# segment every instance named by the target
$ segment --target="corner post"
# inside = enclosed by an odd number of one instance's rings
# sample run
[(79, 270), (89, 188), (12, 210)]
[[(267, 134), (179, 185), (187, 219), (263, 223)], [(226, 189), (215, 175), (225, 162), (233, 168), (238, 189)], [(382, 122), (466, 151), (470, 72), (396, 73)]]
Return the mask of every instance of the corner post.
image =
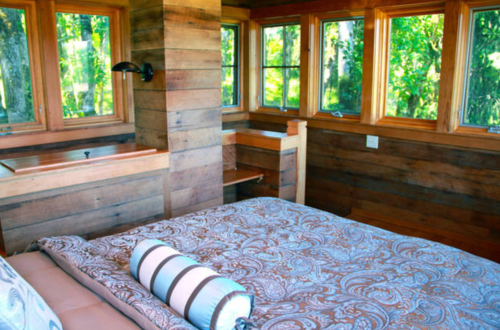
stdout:
[(296, 203), (305, 204), (306, 171), (307, 139), (307, 121), (295, 119), (287, 122), (287, 133), (290, 135), (299, 135), (299, 145), (297, 149), (297, 164), (296, 187)]

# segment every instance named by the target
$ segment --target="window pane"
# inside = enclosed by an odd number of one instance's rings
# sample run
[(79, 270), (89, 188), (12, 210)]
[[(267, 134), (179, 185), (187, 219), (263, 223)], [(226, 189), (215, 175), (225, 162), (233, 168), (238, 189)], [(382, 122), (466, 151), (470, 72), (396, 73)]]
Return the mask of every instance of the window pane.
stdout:
[(386, 115), (391, 116), (411, 118), (429, 119), (433, 120), (437, 119), (437, 114), (440, 74), (444, 17), (443, 13), (433, 15), (426, 15), (395, 18), (391, 19), (390, 52), (388, 95)]
[(286, 46), (285, 53), (285, 66), (300, 66), (300, 25), (290, 25), (285, 27)]
[(469, 125), (487, 126), (500, 125), (500, 19), (500, 10), (492, 10), (490, 11), (475, 12), (474, 17), (472, 35), (472, 43), (470, 51), (470, 60), (468, 76), (468, 85), (466, 106), (463, 118), (463, 123)]
[(286, 101), (285, 108), (299, 108), (300, 86), (300, 69), (296, 68), (287, 68), (285, 70), (286, 80), (285, 78), (286, 84)]
[(222, 25), (221, 30), (221, 38), (222, 60), (222, 66), (229, 66), (237, 64), (235, 58), (236, 54), (236, 27)]
[(266, 106), (274, 106), (279, 107), (283, 106), (283, 69), (268, 68), (270, 69), (264, 69), (263, 75), (263, 85), (264, 97), (263, 104)]
[(59, 55), (64, 119), (109, 115), (114, 113), (111, 69), (110, 22), (109, 17), (105, 16), (57, 13), (57, 26)]
[(26, 26), (26, 19), (24, 10), (0, 7), (0, 124), (10, 124), (31, 122), (35, 121), (35, 116), (33, 102), (30, 64)]
[(222, 106), (237, 105), (237, 101), (236, 94), (237, 96), (236, 87), (235, 72), (236, 68), (230, 67), (222, 67)]
[(239, 28), (235, 25), (222, 25), (221, 30), (221, 42), (222, 64), (222, 84), (221, 88), (222, 98), (222, 106), (238, 106), (239, 102), (238, 95), (239, 95), (238, 84), (239, 79), (238, 76), (239, 72), (238, 65), (238, 38)]
[(337, 111), (355, 113), (359, 114), (361, 107), (362, 74), (363, 64), (363, 54), (364, 20), (351, 20), (345, 21), (327, 22), (323, 24), (322, 75), (322, 80), (321, 111)]
[(264, 41), (264, 66), (283, 66), (283, 49), (284, 45), (283, 36), (283, 26), (279, 26), (277, 27), (266, 27), (263, 29)]

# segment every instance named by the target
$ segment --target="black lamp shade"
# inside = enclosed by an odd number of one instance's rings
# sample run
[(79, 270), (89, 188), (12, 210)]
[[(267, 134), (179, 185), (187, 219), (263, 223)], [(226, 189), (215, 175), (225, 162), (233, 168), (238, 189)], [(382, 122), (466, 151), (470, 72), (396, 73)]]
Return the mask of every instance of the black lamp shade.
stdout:
[(121, 72), (124, 74), (128, 72), (140, 73), (143, 81), (148, 82), (152, 80), (153, 74), (154, 72), (152, 67), (150, 63), (144, 63), (141, 68), (140, 70), (139, 67), (133, 63), (129, 62), (119, 62), (112, 67), (112, 71), (116, 71)]
[(127, 72), (134, 72), (141, 73), (141, 71), (138, 66), (130, 62), (120, 62), (118, 63), (112, 67), (112, 71)]

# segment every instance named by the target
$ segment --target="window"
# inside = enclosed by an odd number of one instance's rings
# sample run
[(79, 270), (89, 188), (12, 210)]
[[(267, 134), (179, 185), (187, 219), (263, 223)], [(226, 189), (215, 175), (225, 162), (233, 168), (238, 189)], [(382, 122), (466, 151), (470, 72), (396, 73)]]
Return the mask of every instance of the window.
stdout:
[(289, 25), (269, 26), (262, 27), (262, 55), (263, 59), (262, 63), (261, 84), (262, 106), (267, 107), (277, 107), (281, 109), (299, 109), (300, 85), (300, 24), (287, 24)]
[(221, 91), (222, 107), (238, 107), (240, 102), (239, 91), (239, 32), (239, 25), (231, 24), (222, 24), (221, 31), (221, 42), (222, 64), (222, 82)]
[(25, 7), (19, 6), (19, 8), (7, 7), (0, 5), (0, 127), (3, 128), (1, 133), (13, 130), (13, 126), (26, 126), (26, 124), (34, 124), (40, 121), (40, 115), (34, 108), (38, 109), (38, 105), (36, 101), (36, 90), (34, 84), (34, 73), (32, 67), (32, 57), (29, 31), (31, 28), (28, 23), (27, 14), (29, 7)]
[(444, 14), (430, 14), (424, 15), (401, 17), (395, 17), (390, 20), (390, 35), (387, 100), (386, 107), (386, 116), (408, 118), (414, 118), (432, 120), (436, 120), (437, 116), (439, 89), (444, 20)]
[(63, 119), (102, 116), (114, 116), (114, 109), (111, 64), (110, 17), (106, 16), (68, 13), (56, 12), (60, 76), (63, 113)]
[[(2, 145), (21, 146), (40, 143), (40, 134), (33, 134), (26, 136), (3, 136), (12, 133), (20, 133), (38, 131), (42, 134), (56, 133), (53, 138), (63, 142), (76, 136), (81, 138), (103, 136), (132, 131), (131, 125), (124, 125), (113, 127), (105, 127), (98, 124), (116, 124), (125, 123), (130, 119), (124, 109), (129, 110), (129, 93), (123, 93), (128, 83), (121, 80), (119, 73), (111, 73), (111, 65), (125, 59), (123, 55), (127, 48), (123, 41), (124, 34), (121, 30), (123, 9), (118, 8), (56, 3), (48, 1), (16, 0), (0, 0), (0, 130)], [(81, 131), (64, 134), (64, 128), (83, 127)], [(48, 141), (50, 137), (46, 135), (44, 141)]]
[(362, 18), (354, 18), (345, 20), (323, 21), (321, 31), (322, 38), (321, 59), (321, 82), (320, 111), (336, 113), (335, 112), (359, 115), (361, 111), (361, 104), (363, 57), (364, 21)]
[(462, 125), (484, 127), (500, 125), (500, 14), (500, 8), (492, 9), (485, 9), (479, 8), (471, 11), (470, 24), (469, 31), (468, 60), (466, 68), (465, 86), (465, 97), (463, 110), (461, 113), (461, 119)]

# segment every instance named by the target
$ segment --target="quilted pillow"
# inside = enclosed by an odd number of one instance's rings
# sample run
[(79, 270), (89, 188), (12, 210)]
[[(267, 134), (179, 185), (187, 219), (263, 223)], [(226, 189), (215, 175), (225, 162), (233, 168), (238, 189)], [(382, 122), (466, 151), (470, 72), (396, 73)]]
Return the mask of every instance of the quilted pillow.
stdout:
[(218, 274), (209, 268), (203, 267), (195, 261), (185, 256), (158, 240), (148, 239), (139, 243), (133, 251), (130, 263), (130, 269), (132, 274), (140, 283), (196, 327), (203, 330), (219, 330), (246, 329), (250, 324), (248, 318), (252, 315), (254, 297), (250, 294), (239, 284)]
[(39, 294), (0, 256), (0, 329), (5, 330), (62, 330), (62, 326), (60, 321), (56, 315), (50, 308)]

